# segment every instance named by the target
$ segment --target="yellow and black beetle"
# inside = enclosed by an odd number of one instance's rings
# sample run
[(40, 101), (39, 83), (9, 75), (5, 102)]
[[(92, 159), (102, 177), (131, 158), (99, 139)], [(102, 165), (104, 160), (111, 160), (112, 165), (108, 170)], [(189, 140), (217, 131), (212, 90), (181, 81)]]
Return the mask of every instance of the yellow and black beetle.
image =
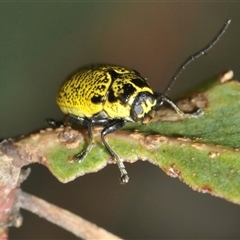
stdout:
[[(128, 122), (139, 122), (146, 125), (154, 116), (156, 111), (166, 102), (170, 104), (180, 116), (192, 118), (198, 116), (203, 112), (200, 110), (192, 114), (187, 114), (183, 112), (164, 94), (153, 92), (147, 81), (136, 71), (132, 69), (113, 65), (98, 65), (80, 70), (64, 83), (57, 95), (57, 103), (63, 112), (75, 121), (88, 127), (88, 133), (90, 142), (86, 149), (74, 157), (76, 161), (82, 161), (87, 154), (91, 149), (93, 145), (92, 127), (95, 125), (100, 125), (104, 127), (101, 133), (102, 142), (114, 160), (118, 165), (121, 175), (120, 181), (126, 184), (129, 180), (128, 174), (122, 161), (109, 145), (105, 139), (106, 135), (114, 132), (120, 129)], [(206, 53), (221, 37), (230, 23), (229, 19), (224, 26), (214, 39), (202, 50), (187, 59), (174, 76), (171, 81), (167, 90), (169, 90), (171, 86), (178, 76), (186, 66), (196, 58)]]

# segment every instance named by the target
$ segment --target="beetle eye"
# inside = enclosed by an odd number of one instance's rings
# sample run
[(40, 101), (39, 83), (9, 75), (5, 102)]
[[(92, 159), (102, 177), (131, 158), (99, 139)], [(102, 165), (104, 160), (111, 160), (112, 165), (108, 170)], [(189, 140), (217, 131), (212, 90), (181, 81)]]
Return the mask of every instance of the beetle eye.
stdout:
[(143, 107), (142, 109), (141, 105), (136, 105), (134, 108), (134, 112), (135, 110), (136, 115), (140, 115), (143, 114)]

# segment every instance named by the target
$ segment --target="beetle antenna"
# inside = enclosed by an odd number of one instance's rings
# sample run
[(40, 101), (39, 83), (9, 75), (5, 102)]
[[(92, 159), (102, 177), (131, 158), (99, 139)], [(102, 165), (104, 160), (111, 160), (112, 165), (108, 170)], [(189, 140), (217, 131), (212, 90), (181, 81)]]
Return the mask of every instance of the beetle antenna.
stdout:
[(181, 73), (185, 70), (186, 66), (190, 64), (192, 62), (197, 58), (201, 57), (201, 56), (206, 54), (220, 39), (224, 33), (225, 33), (231, 22), (231, 20), (227, 20), (222, 28), (218, 33), (213, 39), (210, 43), (209, 43), (202, 49), (196, 53), (192, 55), (184, 61), (182, 65), (178, 68), (176, 72), (171, 79), (171, 80), (168, 85), (164, 92), (165, 95), (167, 95), (167, 93), (171, 88)]

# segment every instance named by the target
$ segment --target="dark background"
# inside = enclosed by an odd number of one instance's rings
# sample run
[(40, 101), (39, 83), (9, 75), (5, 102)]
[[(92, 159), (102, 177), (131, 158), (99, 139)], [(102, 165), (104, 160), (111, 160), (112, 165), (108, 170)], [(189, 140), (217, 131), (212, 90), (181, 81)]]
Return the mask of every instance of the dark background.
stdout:
[[(187, 57), (203, 47), (213, 38), (228, 18), (232, 19), (232, 24), (221, 40), (208, 54), (192, 63), (178, 80), (171, 92), (171, 96), (217, 73), (230, 69), (234, 70), (237, 80), (240, 75), (239, 63), (240, 37), (240, 3), (203, 3), (191, 2), (183, 3), (173, 2), (169, 3), (151, 2), (8, 2), (0, 2), (0, 138), (16, 137), (45, 127), (44, 120), (48, 117), (61, 120), (63, 115), (54, 101), (59, 86), (69, 74), (84, 65), (94, 63), (113, 63), (135, 68), (145, 77), (147, 77), (154, 90), (163, 91), (176, 69)], [(36, 164), (31, 166), (32, 170), (31, 176), (23, 185), (24, 190), (69, 210), (124, 238), (130, 239), (193, 238), (240, 238), (240, 206), (212, 196), (195, 192), (178, 180), (167, 176), (158, 168), (146, 162), (139, 162), (132, 164), (126, 164), (131, 180), (126, 186), (121, 186), (118, 181), (119, 173), (115, 165), (108, 166), (100, 172), (84, 176), (64, 185), (59, 182), (42, 166)], [(18, 229), (10, 228), (10, 239), (61, 239), (75, 238), (73, 235), (30, 213), (22, 211), (24, 218), (23, 226)]]

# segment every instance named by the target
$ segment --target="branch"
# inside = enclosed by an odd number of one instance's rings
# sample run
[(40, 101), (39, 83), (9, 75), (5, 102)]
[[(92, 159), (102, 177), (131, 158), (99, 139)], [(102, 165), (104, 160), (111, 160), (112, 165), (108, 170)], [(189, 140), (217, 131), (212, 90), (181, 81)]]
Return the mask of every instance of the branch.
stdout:
[(25, 209), (34, 213), (40, 217), (42, 217), (51, 222), (57, 225), (79, 237), (83, 239), (105, 239), (120, 240), (120, 238), (112, 234), (90, 222), (68, 211), (47, 202), (37, 197), (24, 192), (19, 189), (19, 193), (20, 206)]

